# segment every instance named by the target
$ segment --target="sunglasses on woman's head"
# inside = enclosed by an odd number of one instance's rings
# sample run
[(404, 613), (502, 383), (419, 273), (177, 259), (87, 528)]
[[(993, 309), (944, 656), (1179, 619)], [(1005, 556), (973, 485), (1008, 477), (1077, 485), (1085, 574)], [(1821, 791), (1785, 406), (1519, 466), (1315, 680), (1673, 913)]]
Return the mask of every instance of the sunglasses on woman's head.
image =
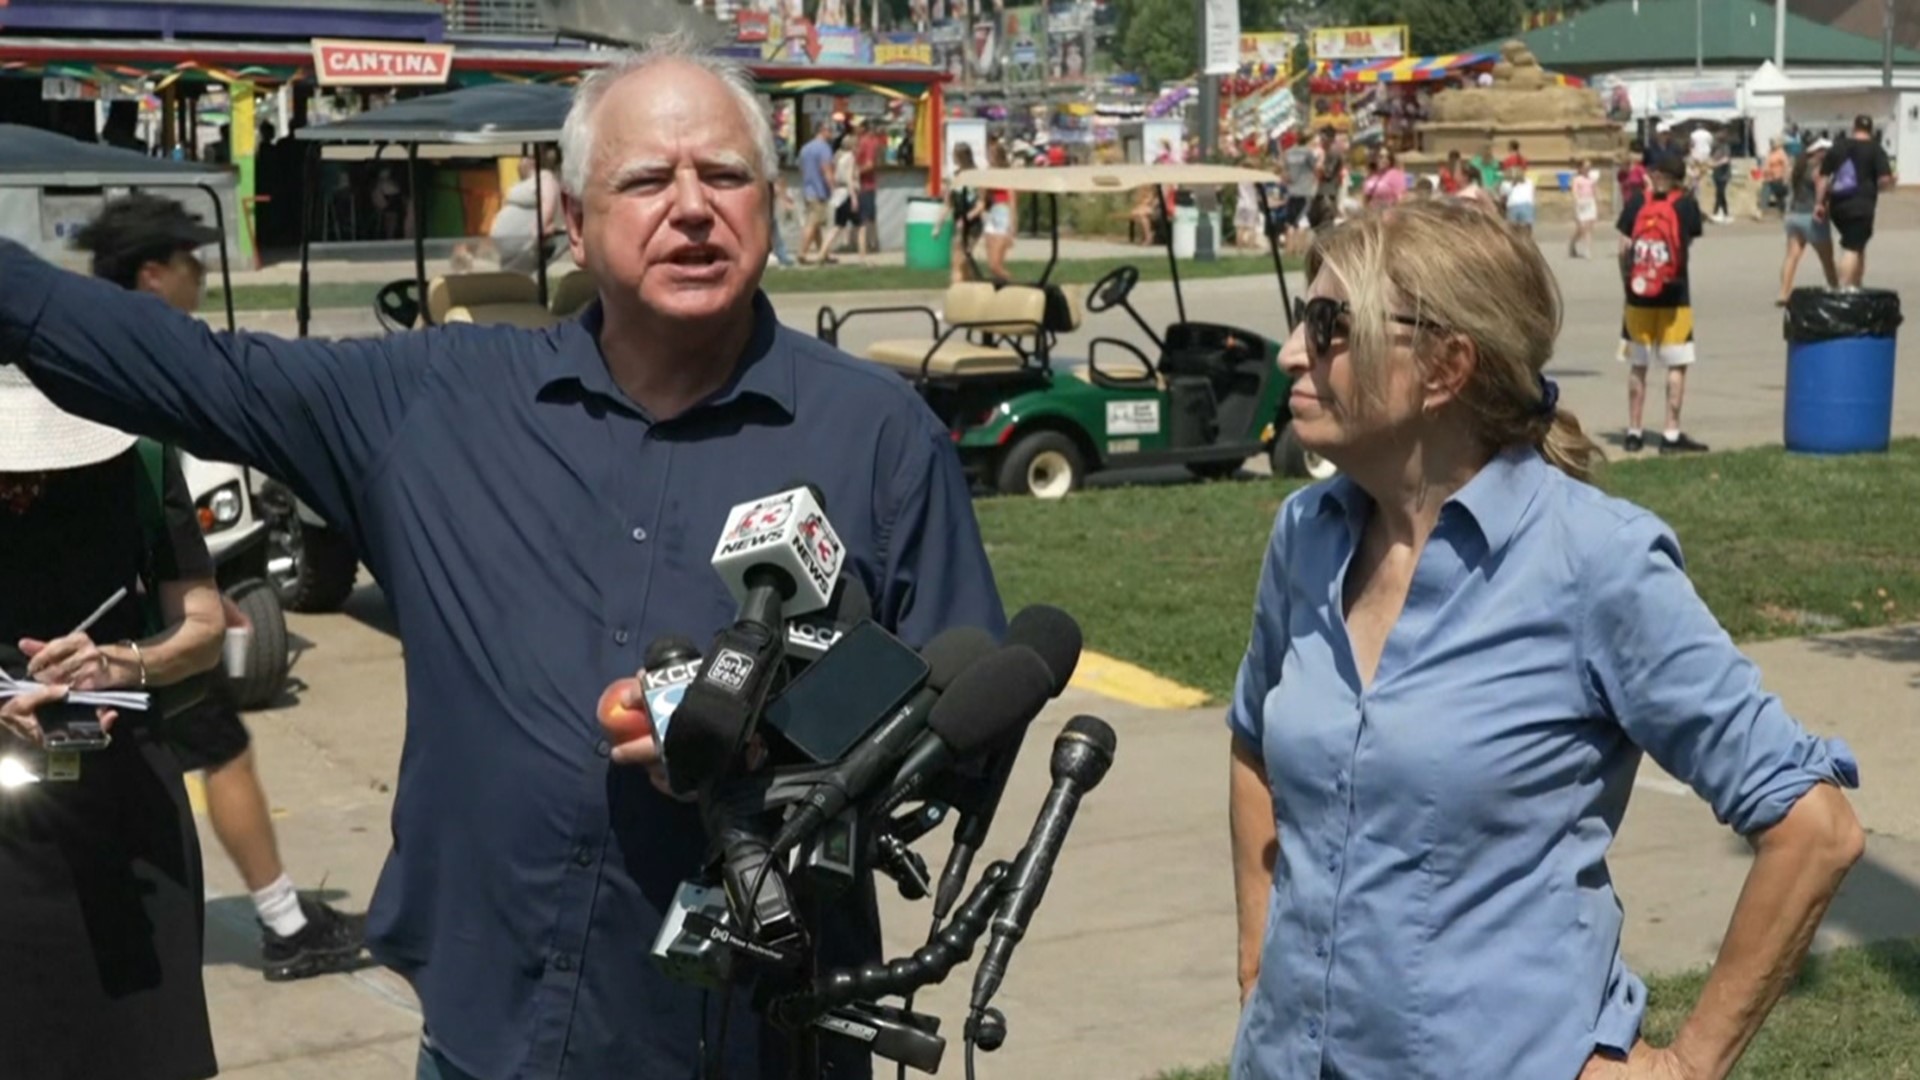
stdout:
[[(1305, 324), (1309, 357), (1318, 360), (1328, 355), (1336, 338), (1344, 336), (1339, 320), (1352, 316), (1352, 310), (1349, 302), (1326, 297), (1294, 299), (1294, 325)], [(1398, 314), (1388, 314), (1389, 321), (1409, 327), (1433, 330), (1445, 330), (1441, 325), (1417, 316)]]

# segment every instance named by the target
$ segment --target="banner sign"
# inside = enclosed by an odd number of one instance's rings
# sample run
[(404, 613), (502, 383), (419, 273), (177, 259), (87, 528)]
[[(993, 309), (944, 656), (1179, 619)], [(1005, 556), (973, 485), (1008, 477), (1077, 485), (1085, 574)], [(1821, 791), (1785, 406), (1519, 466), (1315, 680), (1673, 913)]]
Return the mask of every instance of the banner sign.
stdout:
[(315, 38), (311, 41), (318, 84), (324, 86), (365, 86), (444, 85), (449, 79), (454, 46), (447, 44), (405, 43)]
[(1317, 61), (1338, 61), (1388, 59), (1408, 55), (1408, 27), (1404, 25), (1320, 28), (1313, 31), (1311, 40), (1313, 57)]
[(1232, 75), (1239, 67), (1240, 20), (1238, 0), (1205, 0), (1205, 33), (1203, 73), (1209, 75)]
[(910, 33), (887, 33), (879, 36), (874, 43), (874, 64), (881, 66), (902, 65), (931, 66), (933, 62), (933, 51), (931, 43), (924, 36)]
[(1290, 71), (1294, 52), (1300, 40), (1299, 35), (1285, 32), (1242, 33), (1239, 39), (1239, 67), (1258, 69), (1271, 68), (1283, 73)]

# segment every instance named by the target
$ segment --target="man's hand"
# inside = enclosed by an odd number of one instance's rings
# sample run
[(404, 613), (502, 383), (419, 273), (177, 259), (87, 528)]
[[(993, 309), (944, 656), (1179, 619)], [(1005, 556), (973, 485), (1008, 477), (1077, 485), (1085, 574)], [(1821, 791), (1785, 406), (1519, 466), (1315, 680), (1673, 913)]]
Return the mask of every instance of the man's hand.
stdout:
[(694, 801), (694, 795), (677, 795), (672, 791), (657, 741), (653, 736), (643, 736), (614, 747), (610, 755), (614, 763), (625, 766), (642, 766), (646, 768), (650, 782), (662, 794), (683, 802)]
[[(38, 710), (58, 703), (66, 699), (68, 692), (67, 686), (46, 686), (0, 703), (0, 733), (9, 733), (35, 746), (43, 745), (44, 737), (37, 718)], [(110, 730), (118, 714), (111, 709), (99, 709), (96, 713), (103, 730)]]
[(1610, 1054), (1596, 1053), (1589, 1058), (1576, 1080), (1698, 1080), (1679, 1057), (1667, 1048), (1655, 1048), (1644, 1040), (1639, 1040), (1625, 1061)]
[(137, 668), (127, 671), (131, 666), (103, 651), (84, 632), (70, 635), (48, 642), (29, 638), (19, 640), (18, 648), (29, 659), (28, 678), (48, 685), (68, 686), (82, 690), (94, 690), (130, 684), (138, 680)]

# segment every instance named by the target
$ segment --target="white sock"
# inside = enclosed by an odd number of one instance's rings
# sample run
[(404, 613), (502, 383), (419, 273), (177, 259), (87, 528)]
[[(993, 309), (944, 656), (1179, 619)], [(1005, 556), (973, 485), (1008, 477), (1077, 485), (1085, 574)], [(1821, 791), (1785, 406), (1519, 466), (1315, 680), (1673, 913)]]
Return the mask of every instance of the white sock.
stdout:
[(1669, 441), (1677, 440), (1681, 434), (1681, 430), (1676, 427), (1667, 429), (1663, 434), (1665, 439)]
[(308, 922), (300, 907), (297, 892), (289, 877), (284, 874), (261, 890), (253, 893), (252, 898), (260, 921), (280, 937), (291, 937), (299, 933)]
[(1638, 438), (1643, 436), (1643, 431), (1639, 428), (1629, 428), (1626, 434), (1630, 437)]

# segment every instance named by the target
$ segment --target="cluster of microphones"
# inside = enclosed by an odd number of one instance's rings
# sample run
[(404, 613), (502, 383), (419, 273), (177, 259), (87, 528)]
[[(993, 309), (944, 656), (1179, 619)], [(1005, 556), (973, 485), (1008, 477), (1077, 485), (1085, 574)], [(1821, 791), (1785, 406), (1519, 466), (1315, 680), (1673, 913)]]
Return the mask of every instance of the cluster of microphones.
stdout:
[[(654, 946), (653, 959), (676, 979), (715, 990), (749, 982), (758, 1011), (783, 1027), (853, 1038), (881, 1057), (934, 1073), (944, 1048), (936, 1018), (879, 1002), (941, 981), (988, 938), (976, 975), (966, 1033), (970, 1042), (991, 1051), (1005, 1039), (1005, 1019), (989, 1005), (1040, 901), (1082, 795), (1100, 782), (1111, 762), (1115, 733), (1100, 719), (1081, 715), (1068, 723), (1053, 747), (1051, 790), (1020, 855), (985, 867), (969, 893), (967, 883), (1030, 722), (1069, 683), (1081, 651), (1081, 629), (1067, 613), (1039, 605), (1015, 614), (1002, 641), (978, 627), (952, 627), (916, 651), (876, 624), (864, 586), (842, 570), (846, 552), (826, 517), (817, 488), (799, 486), (733, 508), (712, 562), (739, 602), (738, 617), (702, 652), (685, 637), (665, 637), (650, 644), (639, 676), (641, 710), (622, 707), (630, 684), (616, 683), (601, 697), (601, 720), (614, 743), (650, 735), (658, 742), (671, 791), (698, 801), (711, 855), (702, 876), (682, 883)], [(816, 913), (866, 874), (888, 875), (910, 901), (932, 896), (932, 928), (926, 944), (907, 957), (848, 969), (822, 970), (814, 951)], [(936, 882), (912, 845), (952, 815), (956, 820), (949, 856)]]

